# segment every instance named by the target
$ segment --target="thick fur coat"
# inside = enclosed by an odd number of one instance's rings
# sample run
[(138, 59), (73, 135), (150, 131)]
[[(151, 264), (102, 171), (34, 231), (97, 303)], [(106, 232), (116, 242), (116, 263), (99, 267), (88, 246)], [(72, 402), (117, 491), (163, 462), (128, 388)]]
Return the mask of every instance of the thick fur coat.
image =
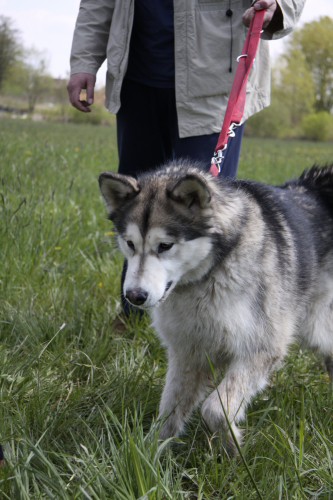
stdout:
[[(154, 327), (168, 353), (168, 369), (160, 406), (160, 415), (163, 420), (161, 438), (178, 435), (195, 407), (201, 404), (202, 417), (213, 432), (221, 431), (232, 448), (234, 436), (240, 441), (240, 431), (236, 425), (244, 418), (246, 408), (253, 397), (265, 387), (273, 370), (280, 366), (292, 342), (298, 341), (319, 353), (324, 358), (331, 378), (333, 374), (333, 167), (309, 169), (299, 178), (278, 188), (254, 182), (218, 179), (185, 162), (178, 162), (136, 179), (109, 172), (100, 175), (100, 186), (110, 217), (117, 229), (119, 246), (128, 263), (123, 288), (124, 295), (130, 303), (151, 313)], [(221, 382), (214, 387), (211, 382), (213, 373), (225, 373)]]

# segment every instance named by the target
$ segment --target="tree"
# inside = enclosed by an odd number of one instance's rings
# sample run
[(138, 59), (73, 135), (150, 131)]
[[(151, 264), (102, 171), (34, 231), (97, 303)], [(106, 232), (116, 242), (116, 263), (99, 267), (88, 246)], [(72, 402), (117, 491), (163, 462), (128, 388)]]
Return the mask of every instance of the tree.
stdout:
[(52, 78), (47, 72), (47, 64), (45, 56), (43, 53), (35, 49), (23, 50), (21, 60), (18, 60), (11, 70), (8, 78), (4, 86), (4, 90), (7, 95), (14, 95), (22, 97), (26, 99), (28, 103), (28, 112), (32, 113), (34, 111), (37, 101), (40, 100), (48, 91), (50, 94), (53, 84)]
[(303, 54), (296, 50), (291, 50), (290, 52), (282, 56), (278, 65), (273, 69), (272, 76), (272, 92), (271, 105), (267, 108), (250, 119), (245, 131), (249, 135), (260, 137), (277, 137), (281, 138), (290, 137), (297, 137), (300, 133), (300, 127), (305, 116), (313, 111), (313, 106), (315, 99), (315, 95), (314, 86), (311, 73), (306, 64)]
[(1, 91), (4, 82), (7, 77), (10, 70), (16, 63), (21, 53), (21, 49), (20, 45), (18, 41), (18, 31), (12, 27), (12, 21), (8, 18), (0, 15), (0, 89)]
[(313, 107), (315, 99), (315, 87), (312, 74), (307, 64), (305, 54), (296, 48), (293, 48), (282, 57), (282, 63), (280, 69), (280, 74), (276, 85), (274, 98), (279, 102), (283, 102), (289, 108), (290, 123), (291, 127), (296, 127), (302, 120), (305, 115), (313, 111)]
[(304, 119), (302, 123), (302, 128), (303, 134), (306, 139), (317, 141), (329, 141), (333, 139), (333, 116), (326, 111), (322, 111), (307, 115)]
[(25, 86), (26, 88), (25, 93), (28, 99), (28, 106), (29, 112), (33, 112), (38, 99), (51, 87), (51, 78), (47, 71), (47, 65), (46, 60), (43, 54), (35, 49), (30, 49), (26, 54), (24, 68)]
[[(316, 21), (305, 24), (302, 28), (294, 32), (290, 39), (286, 52), (282, 56), (273, 71), (272, 92), (272, 105), (252, 121), (250, 130), (265, 136), (293, 137), (303, 135), (306, 127), (306, 134), (309, 134), (309, 127), (317, 122), (313, 115), (314, 111), (325, 111), (331, 113), (333, 106), (333, 19), (325, 16)], [(312, 115), (311, 121), (304, 120), (307, 115)]]
[(311, 72), (316, 91), (315, 102), (315, 107), (317, 111), (326, 111), (331, 112), (333, 107), (333, 19), (326, 16), (310, 23), (306, 23), (303, 28), (294, 33), (292, 41), (292, 48), (301, 51), (304, 55), (306, 63)]

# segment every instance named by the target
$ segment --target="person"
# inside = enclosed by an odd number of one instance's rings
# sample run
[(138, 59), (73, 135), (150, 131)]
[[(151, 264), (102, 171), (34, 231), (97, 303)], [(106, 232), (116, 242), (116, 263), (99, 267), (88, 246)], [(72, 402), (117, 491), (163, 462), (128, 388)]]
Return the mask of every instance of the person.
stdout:
[[(208, 170), (219, 135), (236, 67), (236, 59), (241, 53), (246, 34), (245, 26), (249, 25), (256, 10), (266, 9), (262, 39), (248, 85), (244, 120), (270, 104), (270, 72), (268, 40), (281, 37), (290, 33), (301, 14), (304, 0), (259, 0), (251, 5), (249, 0), (199, 0), (191, 2), (180, 0), (81, 0), (73, 38), (70, 60), (71, 74), (67, 89), (71, 104), (84, 113), (90, 112), (93, 103), (96, 72), (107, 58), (106, 93), (106, 107), (116, 115), (119, 164), (118, 172), (136, 177), (139, 173), (153, 169), (171, 159), (186, 157), (204, 162)], [(236, 136), (229, 141), (222, 167), (222, 175), (236, 178), (244, 126), (236, 127)], [(81, 100), (81, 90), (86, 90), (86, 99)]]
[[(304, 0), (259, 0), (251, 5), (249, 0), (176, 0), (81, 0), (73, 38), (70, 60), (71, 74), (67, 89), (71, 104), (84, 113), (90, 112), (93, 103), (96, 72), (107, 58), (106, 93), (106, 107), (116, 115), (118, 154), (119, 158), (118, 171), (123, 174), (134, 176), (153, 169), (169, 160), (183, 157), (202, 162), (203, 168), (209, 169), (221, 127), (236, 68), (236, 59), (241, 53), (246, 35), (246, 31), (256, 10), (265, 10), (264, 29), (255, 64), (248, 83), (244, 120), (270, 104), (270, 73), (268, 40), (286, 35), (292, 30), (302, 11)], [(229, 140), (222, 164), (221, 175), (236, 178), (238, 167), (244, 124), (236, 128), (235, 137)], [(121, 293), (121, 304), (126, 317), (133, 311)], [(126, 261), (122, 270), (121, 291), (126, 272)], [(81, 100), (81, 90), (86, 90), (86, 99)]]

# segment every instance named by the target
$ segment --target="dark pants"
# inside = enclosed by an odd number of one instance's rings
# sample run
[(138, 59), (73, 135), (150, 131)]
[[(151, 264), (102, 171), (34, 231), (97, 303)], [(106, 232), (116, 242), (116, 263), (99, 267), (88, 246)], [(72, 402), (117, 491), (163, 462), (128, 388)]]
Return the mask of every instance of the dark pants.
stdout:
[[(125, 80), (121, 92), (121, 107), (117, 114), (117, 134), (119, 161), (119, 173), (136, 177), (141, 173), (154, 169), (168, 161), (179, 158), (187, 158), (202, 162), (205, 169), (209, 170), (214, 150), (218, 140), (219, 133), (210, 134), (185, 138), (179, 138), (175, 93), (175, 89), (155, 88), (146, 86), (129, 80)], [(236, 134), (234, 138), (230, 140), (224, 155), (221, 176), (235, 178), (237, 174), (244, 125), (235, 129)], [(138, 310), (128, 304), (123, 295), (123, 287), (127, 266), (125, 261), (121, 281), (121, 298), (123, 309), (126, 315)]]
[[(121, 93), (121, 107), (117, 114), (117, 131), (119, 162), (118, 169), (120, 173), (136, 177), (139, 173), (154, 169), (170, 160), (180, 158), (187, 158), (202, 162), (205, 168), (209, 169), (211, 161), (218, 138), (219, 133), (183, 138), (179, 138), (175, 93), (174, 89), (156, 88), (146, 86), (125, 79)], [(237, 174), (243, 131), (243, 126), (236, 128), (236, 136), (229, 141), (222, 167), (222, 176), (235, 178)]]

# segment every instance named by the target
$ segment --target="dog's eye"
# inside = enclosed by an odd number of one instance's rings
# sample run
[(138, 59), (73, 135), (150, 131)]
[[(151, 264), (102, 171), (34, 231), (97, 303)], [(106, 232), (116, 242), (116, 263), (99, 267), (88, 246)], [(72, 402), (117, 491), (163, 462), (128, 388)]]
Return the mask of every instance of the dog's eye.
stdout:
[(126, 241), (126, 242), (129, 248), (133, 251), (135, 251), (135, 247), (133, 242), (130, 240)]
[(159, 254), (165, 252), (169, 250), (173, 247), (173, 243), (160, 243), (157, 250)]

